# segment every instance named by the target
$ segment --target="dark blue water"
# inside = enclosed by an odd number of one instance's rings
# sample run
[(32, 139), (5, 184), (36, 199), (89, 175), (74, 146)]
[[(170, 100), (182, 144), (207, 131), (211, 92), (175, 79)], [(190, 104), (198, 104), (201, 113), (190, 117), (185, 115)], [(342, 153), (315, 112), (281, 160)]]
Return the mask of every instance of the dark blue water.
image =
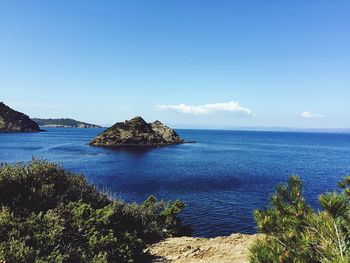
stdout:
[(278, 183), (283, 182), (292, 174), (299, 174), (305, 182), (305, 196), (317, 209), (317, 194), (336, 189), (336, 182), (346, 175), (350, 173), (350, 134), (272, 132), (222, 131), (194, 130), (178, 130), (184, 139), (198, 141), (194, 144), (186, 144), (139, 151), (115, 150), (88, 146), (87, 142), (102, 130), (98, 129), (64, 129), (54, 128), (42, 133), (20, 134), (0, 134), (0, 161), (5, 162), (29, 161), (33, 156), (56, 162), (75, 172), (85, 174), (91, 182), (102, 188), (106, 188), (127, 201), (141, 201), (151, 194), (164, 199), (182, 199), (188, 206), (183, 215), (184, 221), (193, 225), (196, 235), (205, 236), (227, 235), (236, 232), (251, 233), (256, 231), (252, 213), (255, 208), (260, 208), (267, 204), (268, 197)]

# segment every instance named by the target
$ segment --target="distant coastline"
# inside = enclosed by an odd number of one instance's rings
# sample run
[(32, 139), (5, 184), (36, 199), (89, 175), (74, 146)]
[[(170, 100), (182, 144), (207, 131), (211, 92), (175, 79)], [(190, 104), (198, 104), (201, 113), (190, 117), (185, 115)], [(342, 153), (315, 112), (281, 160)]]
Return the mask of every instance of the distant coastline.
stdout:
[(179, 130), (206, 130), (229, 131), (245, 131), (250, 132), (248, 131), (255, 132), (291, 132), (312, 133), (350, 133), (350, 128), (304, 128), (282, 127), (209, 127), (205, 126), (201, 127), (201, 126), (196, 127), (181, 125), (173, 125), (174, 129)]
[(51, 118), (47, 119), (33, 118), (32, 120), (36, 122), (40, 127), (53, 128), (102, 128), (101, 126), (94, 124), (92, 124), (67, 118), (61, 118), (53, 119)]

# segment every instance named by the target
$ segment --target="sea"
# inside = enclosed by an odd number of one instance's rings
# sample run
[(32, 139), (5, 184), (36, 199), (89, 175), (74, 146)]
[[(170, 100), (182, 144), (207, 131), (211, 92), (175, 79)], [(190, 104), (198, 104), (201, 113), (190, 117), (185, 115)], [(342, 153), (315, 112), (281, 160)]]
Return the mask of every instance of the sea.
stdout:
[(293, 132), (230, 131), (224, 130), (195, 130), (185, 129), (176, 131), (186, 140), (197, 142), (193, 143), (146, 149), (113, 149), (89, 146), (88, 142), (103, 130), (101, 129), (47, 128), (47, 132), (31, 133), (0, 133), (0, 162), (5, 163), (27, 162), (34, 158), (52, 161), (75, 173), (85, 175), (89, 181), (100, 189), (126, 201), (141, 202), (152, 194), (159, 199), (170, 200), (180, 199), (187, 205), (182, 215), (184, 223), (193, 225), (195, 236), (210, 237), (235, 233), (257, 233), (252, 211), (269, 206), (269, 198), (278, 184), (285, 183), (290, 175), (299, 175), (304, 183), (304, 196), (316, 211), (320, 208), (317, 196), (327, 191), (338, 191), (337, 182), (350, 173), (350, 133)]

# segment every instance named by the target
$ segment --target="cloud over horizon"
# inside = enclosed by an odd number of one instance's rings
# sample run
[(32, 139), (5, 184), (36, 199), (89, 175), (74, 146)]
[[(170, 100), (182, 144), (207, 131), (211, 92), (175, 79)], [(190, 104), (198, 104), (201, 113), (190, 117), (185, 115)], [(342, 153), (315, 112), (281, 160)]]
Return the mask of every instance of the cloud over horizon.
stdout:
[(203, 115), (211, 114), (217, 112), (222, 112), (237, 113), (241, 114), (254, 116), (254, 113), (249, 109), (240, 105), (239, 102), (233, 101), (228, 101), (230, 102), (217, 103), (198, 105), (192, 105), (182, 104), (170, 105), (166, 104), (158, 105), (157, 104), (156, 109), (161, 110), (171, 110), (176, 111), (180, 113), (186, 114)]
[(309, 118), (307, 119), (316, 118), (322, 118), (325, 116), (321, 114), (320, 114), (307, 111), (305, 111), (303, 112), (296, 115), (298, 115), (303, 118)]

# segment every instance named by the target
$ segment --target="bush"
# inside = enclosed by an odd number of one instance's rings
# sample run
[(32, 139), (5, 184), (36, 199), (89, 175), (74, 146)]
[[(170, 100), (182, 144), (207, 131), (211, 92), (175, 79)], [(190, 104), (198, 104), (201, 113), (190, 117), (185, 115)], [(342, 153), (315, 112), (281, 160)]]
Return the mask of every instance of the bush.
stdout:
[(76, 202), (80, 200), (91, 205), (95, 208), (100, 208), (110, 203), (106, 196), (97, 191), (93, 186), (88, 184), (83, 176), (79, 175), (75, 175), (67, 171), (55, 164), (39, 160), (34, 160), (27, 164), (20, 163), (15, 165), (3, 164), (0, 167), (0, 204), (7, 207), (17, 215), (28, 215), (33, 212), (45, 212), (56, 207), (60, 204), (67, 204), (70, 202)]
[(320, 196), (319, 200), (323, 210), (316, 212), (308, 205), (302, 195), (302, 184), (298, 176), (290, 177), (287, 185), (278, 186), (275, 194), (271, 196), (270, 201), (271, 205), (267, 208), (255, 211), (254, 215), (259, 231), (264, 234), (264, 238), (257, 240), (250, 249), (251, 253), (250, 258), (251, 262), (311, 262), (350, 262), (350, 177), (345, 178), (340, 184), (342, 192), (327, 193)]
[(92, 186), (88, 184), (83, 176), (71, 174), (55, 164), (44, 161), (34, 160), (28, 164), (0, 165), (0, 262), (131, 262), (140, 261), (143, 256), (143, 251), (148, 244), (170, 236), (176, 236), (190, 233), (190, 227), (182, 225), (179, 215), (184, 208), (184, 204), (178, 200), (169, 202), (158, 201), (153, 195), (140, 205), (133, 203), (128, 203), (118, 200), (109, 200), (105, 194), (99, 192)]

